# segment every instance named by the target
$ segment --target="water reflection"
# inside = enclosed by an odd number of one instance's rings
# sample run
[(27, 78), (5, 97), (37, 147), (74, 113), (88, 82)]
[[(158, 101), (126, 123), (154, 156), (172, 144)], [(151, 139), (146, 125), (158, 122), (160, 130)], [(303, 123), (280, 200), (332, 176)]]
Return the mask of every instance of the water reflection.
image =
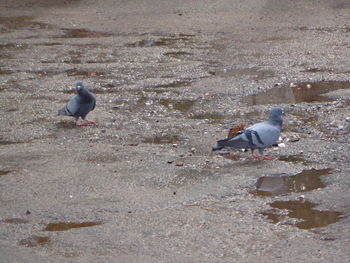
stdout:
[(321, 170), (314, 169), (309, 170), (304, 170), (296, 175), (280, 174), (260, 177), (257, 181), (256, 186), (256, 190), (252, 193), (255, 194), (265, 196), (273, 196), (290, 193), (291, 192), (302, 192), (311, 191), (311, 190), (325, 187), (320, 178), (321, 176), (329, 174), (331, 171), (331, 169), (319, 169)]
[[(313, 208), (317, 206), (317, 204), (309, 202), (291, 201), (276, 201), (270, 204), (270, 206), (275, 209), (261, 213), (274, 223), (278, 223), (283, 221), (286, 216), (290, 218), (300, 219), (301, 220), (293, 225), (301, 229), (308, 229), (327, 226), (327, 225), (332, 224), (339, 221), (340, 217), (344, 213), (336, 211), (320, 211)], [(278, 211), (278, 209), (285, 209), (289, 211), (287, 215), (281, 215)]]
[(350, 88), (350, 82), (344, 81), (326, 81), (324, 82), (316, 82), (312, 83), (306, 82), (298, 83), (294, 85), (290, 86), (289, 84), (287, 85), (276, 87), (261, 93), (251, 95), (243, 98), (243, 102), (249, 105), (279, 104), (289, 104), (307, 102), (321, 102), (332, 101), (332, 99), (328, 97), (323, 95), (329, 92), (341, 89), (346, 89)]

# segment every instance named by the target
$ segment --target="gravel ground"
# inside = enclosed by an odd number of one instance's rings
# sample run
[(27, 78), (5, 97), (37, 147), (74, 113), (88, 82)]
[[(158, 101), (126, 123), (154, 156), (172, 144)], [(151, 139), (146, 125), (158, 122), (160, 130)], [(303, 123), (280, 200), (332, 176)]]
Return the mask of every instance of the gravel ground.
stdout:
[[(29, 0), (19, 1), (1, 0), (0, 5), (0, 111), (2, 124), (0, 130), (0, 262), (257, 262), (350, 262), (349, 202), (350, 66), (349, 3), (345, 0), (297, 0), (171, 1), (149, 0), (140, 1), (84, 0), (79, 1)], [(218, 152), (210, 151), (216, 140), (225, 138), (231, 125), (242, 123), (246, 126), (265, 119), (272, 106), (283, 106), (285, 114), (281, 144), (265, 151), (274, 157), (273, 161), (252, 160), (247, 152), (225, 149)], [(71, 98), (76, 80), (81, 80), (97, 96), (97, 107), (88, 117), (98, 122), (96, 126), (76, 127), (73, 118), (57, 116), (57, 111)]]

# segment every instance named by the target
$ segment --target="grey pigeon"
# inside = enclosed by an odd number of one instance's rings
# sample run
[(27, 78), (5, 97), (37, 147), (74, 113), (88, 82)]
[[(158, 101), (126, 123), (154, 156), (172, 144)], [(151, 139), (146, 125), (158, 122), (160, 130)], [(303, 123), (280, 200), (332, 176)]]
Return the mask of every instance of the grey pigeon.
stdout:
[[(236, 136), (218, 141), (216, 146), (212, 147), (213, 151), (221, 149), (225, 147), (229, 147), (241, 149), (251, 149), (252, 153), (252, 157), (260, 159), (269, 160), (273, 157), (263, 155), (263, 152), (266, 147), (270, 147), (278, 141), (283, 122), (282, 118), (283, 112), (282, 108), (272, 108), (269, 117), (267, 121), (255, 124), (243, 130), (236, 133)], [(254, 155), (254, 149), (258, 149), (259, 155)]]
[[(58, 111), (58, 115), (71, 116), (75, 117), (76, 121), (77, 126), (83, 126), (89, 124), (96, 124), (96, 122), (89, 120), (85, 119), (88, 113), (94, 109), (95, 108), (96, 100), (95, 96), (85, 88), (82, 82), (78, 81), (76, 84), (76, 87), (77, 95), (73, 96), (70, 100), (62, 109)], [(80, 117), (82, 120), (81, 122), (79, 119)]]

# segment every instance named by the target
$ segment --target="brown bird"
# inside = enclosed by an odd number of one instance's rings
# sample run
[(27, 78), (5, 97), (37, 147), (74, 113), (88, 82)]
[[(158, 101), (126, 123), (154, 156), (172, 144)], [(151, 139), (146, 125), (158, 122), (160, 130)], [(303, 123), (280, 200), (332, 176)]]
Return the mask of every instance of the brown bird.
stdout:
[(242, 131), (244, 129), (244, 125), (243, 122), (240, 122), (240, 123), (233, 125), (230, 129), (228, 133), (227, 138), (231, 138), (235, 137), (237, 132)]

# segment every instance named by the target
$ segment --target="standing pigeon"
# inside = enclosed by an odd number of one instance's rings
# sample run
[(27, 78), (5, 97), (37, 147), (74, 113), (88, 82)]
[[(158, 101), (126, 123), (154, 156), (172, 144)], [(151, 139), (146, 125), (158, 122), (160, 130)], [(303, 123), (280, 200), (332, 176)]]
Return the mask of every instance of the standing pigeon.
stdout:
[[(252, 157), (265, 160), (272, 160), (272, 156), (264, 156), (263, 153), (264, 149), (271, 146), (276, 143), (279, 138), (283, 122), (282, 117), (283, 113), (282, 108), (273, 108), (270, 112), (269, 118), (267, 121), (255, 124), (241, 131), (237, 132), (235, 137), (221, 140), (218, 141), (216, 146), (213, 147), (213, 151), (215, 150), (219, 150), (225, 147), (229, 147), (241, 149), (251, 149), (252, 153)], [(258, 149), (259, 155), (254, 155), (254, 149)]]
[[(96, 100), (95, 96), (90, 92), (86, 89), (81, 81), (77, 81), (76, 87), (77, 95), (73, 96), (70, 100), (62, 109), (58, 111), (58, 115), (71, 116), (75, 117), (76, 119), (76, 125), (80, 126), (84, 126), (88, 124), (96, 124), (96, 122), (89, 120), (85, 119), (86, 115), (95, 108)], [(82, 121), (78, 120), (81, 116)]]

